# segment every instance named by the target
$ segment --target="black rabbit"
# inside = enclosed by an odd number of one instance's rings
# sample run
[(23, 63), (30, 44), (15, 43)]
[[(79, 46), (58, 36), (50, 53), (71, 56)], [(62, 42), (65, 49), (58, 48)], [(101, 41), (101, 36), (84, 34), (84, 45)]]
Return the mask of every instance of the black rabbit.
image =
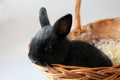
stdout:
[(108, 57), (102, 52), (93, 46), (87, 43), (82, 41), (78, 41), (74, 40), (75, 41), (69, 41), (66, 37), (67, 35), (70, 31), (72, 23), (72, 15), (70, 14), (68, 14), (62, 17), (58, 20), (56, 22), (53, 26), (51, 26), (49, 20), (47, 16), (47, 12), (45, 8), (43, 6), (40, 10), (39, 19), (40, 19), (41, 27), (40, 31), (35, 35), (31, 41), (30, 46), (29, 53), (28, 55), (32, 62), (38, 65), (43, 66), (51, 66), (51, 64), (56, 64), (71, 65), (76, 66), (93, 67), (111, 66), (112, 66), (112, 63)]

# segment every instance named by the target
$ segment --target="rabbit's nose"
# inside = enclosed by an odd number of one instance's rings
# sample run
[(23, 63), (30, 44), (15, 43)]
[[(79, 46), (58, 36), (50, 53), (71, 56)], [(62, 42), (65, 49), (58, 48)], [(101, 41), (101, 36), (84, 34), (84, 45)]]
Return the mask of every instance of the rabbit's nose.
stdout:
[(30, 56), (30, 53), (28, 56), (31, 61), (31, 62), (36, 64), (37, 63), (37, 59)]
[(37, 59), (33, 58), (32, 60), (31, 58), (32, 63), (38, 64), (37, 63)]

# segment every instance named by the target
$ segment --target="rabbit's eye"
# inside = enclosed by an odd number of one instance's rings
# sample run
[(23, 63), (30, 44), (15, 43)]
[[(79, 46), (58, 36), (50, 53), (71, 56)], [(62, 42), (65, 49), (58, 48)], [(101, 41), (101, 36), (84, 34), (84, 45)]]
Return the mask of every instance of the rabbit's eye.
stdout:
[(49, 44), (45, 47), (45, 50), (48, 50), (52, 48), (52, 46), (53, 45)]

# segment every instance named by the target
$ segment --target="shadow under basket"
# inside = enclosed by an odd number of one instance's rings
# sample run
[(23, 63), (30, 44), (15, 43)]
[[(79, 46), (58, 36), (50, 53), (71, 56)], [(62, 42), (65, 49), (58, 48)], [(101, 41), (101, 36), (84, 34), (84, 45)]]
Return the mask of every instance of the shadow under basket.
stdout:
[[(115, 65), (111, 67), (101, 67), (91, 68), (75, 66), (67, 66), (59, 64), (56, 64), (51, 67), (41, 67), (41, 69), (39, 65), (40, 70), (42, 70), (47, 76), (49, 80), (120, 80), (120, 65)], [(83, 32), (79, 34), (75, 34), (78, 32), (71, 31), (71, 33), (68, 38), (69, 38), (71, 41), (73, 37), (80, 37), (76, 39), (79, 39), (85, 41), (89, 43), (93, 43), (94, 41), (98, 42), (103, 39), (109, 40), (110, 39), (116, 40), (120, 40), (120, 35), (119, 37), (120, 31), (120, 18), (116, 18), (112, 19), (107, 19), (95, 22), (96, 23), (91, 23), (83, 27), (82, 31), (79, 32)], [(74, 34), (76, 35), (73, 35)]]

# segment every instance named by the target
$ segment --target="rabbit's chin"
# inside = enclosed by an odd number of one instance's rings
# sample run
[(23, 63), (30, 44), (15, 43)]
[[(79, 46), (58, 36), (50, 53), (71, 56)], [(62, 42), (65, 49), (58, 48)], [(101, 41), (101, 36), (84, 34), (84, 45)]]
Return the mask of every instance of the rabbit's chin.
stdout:
[(45, 72), (49, 70), (48, 69), (52, 68), (49, 66), (43, 66), (45, 67), (38, 65), (34, 64), (34, 67), (41, 71)]

